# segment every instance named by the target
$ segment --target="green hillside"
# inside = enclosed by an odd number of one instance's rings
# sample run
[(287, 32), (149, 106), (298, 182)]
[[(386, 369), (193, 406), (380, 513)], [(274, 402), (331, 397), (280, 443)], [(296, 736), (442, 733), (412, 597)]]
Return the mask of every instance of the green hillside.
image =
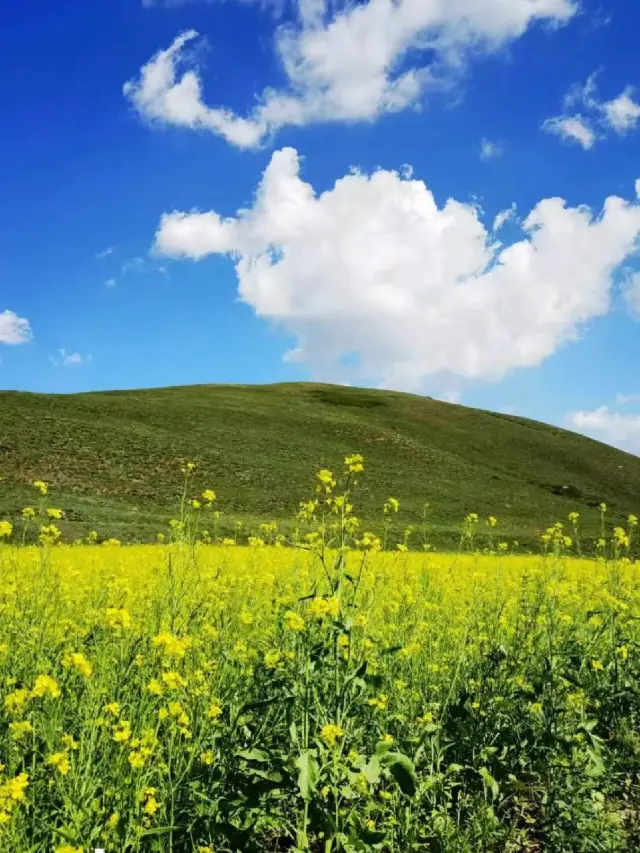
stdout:
[(595, 535), (599, 521), (598, 506), (602, 500), (610, 506), (610, 522), (619, 522), (640, 509), (640, 459), (573, 433), (517, 417), (481, 411), (407, 394), (315, 384), (285, 384), (264, 386), (198, 386), (60, 396), (12, 392), (0, 392), (0, 506), (0, 517), (17, 517), (20, 508), (34, 500), (30, 482), (41, 478), (51, 483), (52, 504), (66, 509), (68, 535), (79, 536), (91, 529), (126, 540), (153, 539), (172, 514), (180, 487), (180, 465), (188, 458), (199, 463), (195, 486), (215, 488), (228, 525), (240, 518), (249, 528), (264, 519), (290, 519), (300, 500), (312, 495), (314, 472), (321, 467), (339, 468), (345, 453), (362, 452), (367, 464), (355, 504), (361, 516), (373, 527), (385, 499), (391, 494), (401, 501), (400, 523), (419, 523), (424, 503), (428, 501), (436, 544), (451, 545), (456, 541), (461, 521), (469, 511), (498, 516), (500, 535), (527, 544), (535, 542), (541, 529), (575, 509), (581, 512), (586, 531)]

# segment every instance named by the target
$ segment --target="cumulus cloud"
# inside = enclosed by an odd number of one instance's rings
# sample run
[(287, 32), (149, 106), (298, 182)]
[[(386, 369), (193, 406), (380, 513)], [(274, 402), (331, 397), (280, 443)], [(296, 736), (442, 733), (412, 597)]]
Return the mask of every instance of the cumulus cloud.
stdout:
[(594, 410), (572, 412), (567, 417), (568, 423), (577, 431), (632, 453), (640, 454), (640, 414), (623, 414), (605, 406)]
[(10, 345), (17, 345), (29, 342), (32, 338), (32, 333), (28, 319), (19, 317), (14, 311), (4, 310), (0, 315), (0, 343)]
[[(546, 120), (543, 125), (543, 130), (557, 135), (565, 141), (577, 142), (586, 150), (591, 149), (598, 140), (605, 139), (608, 132), (612, 131), (621, 136), (637, 128), (640, 122), (640, 104), (634, 100), (634, 88), (629, 86), (619, 95), (611, 100), (602, 100), (597, 94), (597, 72), (590, 76), (584, 85), (574, 85), (564, 98), (564, 114)], [(571, 112), (576, 107), (582, 109), (586, 114)]]
[(265, 171), (251, 207), (227, 219), (215, 211), (174, 212), (163, 215), (156, 235), (155, 252), (166, 256), (200, 259), (213, 254), (225, 254), (235, 259), (240, 299), (252, 306), (259, 316), (278, 322), (297, 338), (297, 346), (289, 357), (310, 364), (316, 375), (373, 380), (388, 387), (420, 387), (426, 377), (451, 373), (468, 379), (499, 378), (511, 369), (537, 365), (564, 344), (576, 338), (584, 322), (609, 310), (613, 273), (636, 250), (640, 231), (640, 204), (611, 196), (597, 215), (586, 207), (571, 208), (560, 198), (542, 199), (522, 222), (523, 239), (503, 247), (483, 223), (476, 205), (451, 199), (440, 208), (425, 183), (393, 171), (351, 172), (319, 196), (300, 176), (299, 154), (289, 147), (275, 153)]
[(277, 28), (273, 46), (288, 83), (281, 89), (267, 88), (258, 96), (258, 103), (245, 118), (222, 106), (210, 106), (205, 102), (201, 77), (187, 48), (199, 35), (193, 30), (182, 32), (168, 48), (158, 51), (124, 87), (124, 95), (146, 120), (210, 131), (243, 148), (255, 147), (281, 127), (333, 120), (371, 120), (381, 114), (400, 110), (417, 103), (427, 89), (453, 73), (459, 73), (472, 53), (493, 52), (520, 36), (538, 21), (561, 26), (577, 12), (576, 0), (369, 0), (363, 3), (331, 2), (327, 0), (294, 0), (296, 19)]
[(71, 367), (85, 365), (91, 361), (91, 355), (83, 355), (78, 352), (68, 353), (65, 348), (60, 348), (57, 352), (56, 356), (50, 356), (49, 360), (55, 367)]

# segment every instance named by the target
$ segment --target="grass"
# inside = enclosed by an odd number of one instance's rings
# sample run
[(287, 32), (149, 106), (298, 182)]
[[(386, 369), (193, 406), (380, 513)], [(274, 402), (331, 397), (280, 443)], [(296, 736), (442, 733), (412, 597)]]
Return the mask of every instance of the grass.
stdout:
[(369, 474), (360, 494), (361, 517), (372, 528), (378, 523), (383, 502), (390, 494), (400, 499), (402, 523), (419, 524), (428, 501), (433, 543), (449, 549), (458, 543), (461, 520), (470, 512), (498, 515), (501, 535), (531, 548), (544, 528), (576, 509), (581, 515), (585, 540), (599, 532), (598, 504), (607, 502), (612, 522), (622, 524), (629, 513), (637, 511), (640, 492), (640, 459), (568, 431), (513, 416), (495, 414), (407, 394), (304, 383), (261, 386), (199, 386), (71, 395), (46, 395), (12, 392), (0, 392), (0, 474), (6, 478), (0, 489), (0, 517), (12, 517), (31, 500), (30, 482), (40, 478), (49, 482), (66, 514), (65, 537), (83, 536), (95, 527), (102, 536), (129, 541), (152, 541), (171, 516), (180, 487), (179, 462), (197, 460), (199, 482), (216, 489), (227, 529), (240, 520), (249, 530), (266, 518), (286, 523), (309, 490), (312, 470), (329, 467), (354, 449), (365, 454)]

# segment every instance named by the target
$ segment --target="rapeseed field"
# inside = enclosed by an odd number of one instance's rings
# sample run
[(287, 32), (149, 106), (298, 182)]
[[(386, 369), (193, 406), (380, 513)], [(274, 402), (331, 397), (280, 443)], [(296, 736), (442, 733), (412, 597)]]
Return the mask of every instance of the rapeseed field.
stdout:
[(0, 521), (0, 852), (69, 853), (155, 851), (214, 853), (461, 851), (632, 851), (640, 849), (640, 570), (628, 555), (637, 520), (609, 531), (605, 505), (597, 553), (580, 558), (580, 521), (576, 513), (543, 533), (539, 556), (512, 556), (497, 519), (470, 515), (463, 521), (458, 554), (433, 554), (425, 534), (408, 528), (399, 543), (387, 536), (401, 509), (392, 497), (382, 507), (383, 535), (362, 530), (353, 506), (365, 460), (348, 456), (341, 475), (319, 471), (315, 495), (300, 506), (294, 536), (286, 540), (267, 522), (244, 545), (216, 536), (216, 495), (212, 488), (192, 495), (193, 462), (184, 466), (184, 489), (176, 517), (155, 545), (124, 547), (93, 532), (83, 543), (64, 544), (57, 523), (63, 516), (45, 482), (35, 482), (33, 506), (24, 507), (22, 527)]

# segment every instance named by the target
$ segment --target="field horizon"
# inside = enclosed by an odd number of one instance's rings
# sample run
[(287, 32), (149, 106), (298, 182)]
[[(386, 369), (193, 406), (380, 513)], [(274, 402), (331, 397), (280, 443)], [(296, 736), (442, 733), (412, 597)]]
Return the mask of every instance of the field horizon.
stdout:
[(125, 542), (152, 541), (174, 514), (180, 491), (180, 466), (189, 459), (199, 464), (193, 486), (216, 489), (223, 530), (240, 524), (249, 533), (264, 521), (277, 520), (285, 529), (301, 501), (312, 495), (314, 471), (339, 466), (346, 453), (363, 453), (368, 467), (359, 489), (357, 513), (373, 529), (381, 522), (383, 502), (391, 495), (400, 500), (399, 527), (422, 524), (426, 503), (431, 539), (437, 548), (455, 547), (462, 523), (469, 511), (498, 517), (500, 536), (516, 541), (524, 548), (532, 548), (545, 528), (576, 510), (581, 516), (585, 543), (599, 534), (599, 504), (608, 505), (611, 524), (622, 523), (639, 508), (640, 458), (559, 427), (515, 416), (476, 409), (407, 393), (313, 383), (276, 383), (268, 385), (198, 385), (57, 395), (14, 391), (0, 392), (0, 515), (15, 520), (32, 499), (31, 482), (41, 478), (49, 483), (56, 502), (65, 511), (64, 538), (77, 538), (96, 528), (102, 538), (115, 537)]

